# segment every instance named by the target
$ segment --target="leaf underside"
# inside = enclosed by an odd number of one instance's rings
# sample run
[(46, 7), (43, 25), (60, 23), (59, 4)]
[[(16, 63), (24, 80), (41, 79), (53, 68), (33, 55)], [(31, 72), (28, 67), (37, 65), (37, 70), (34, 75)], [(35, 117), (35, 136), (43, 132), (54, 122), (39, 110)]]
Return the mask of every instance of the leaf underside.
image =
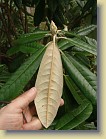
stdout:
[(47, 48), (42, 60), (38, 73), (36, 82), (35, 86), (37, 89), (37, 95), (35, 99), (35, 103), (37, 111), (38, 116), (43, 125), (47, 128), (51, 124), (55, 117), (57, 113), (58, 108), (60, 104), (61, 94), (62, 96), (63, 80), (63, 76), (62, 65), (61, 58), (58, 47), (52, 42), (50, 42), (47, 46)]

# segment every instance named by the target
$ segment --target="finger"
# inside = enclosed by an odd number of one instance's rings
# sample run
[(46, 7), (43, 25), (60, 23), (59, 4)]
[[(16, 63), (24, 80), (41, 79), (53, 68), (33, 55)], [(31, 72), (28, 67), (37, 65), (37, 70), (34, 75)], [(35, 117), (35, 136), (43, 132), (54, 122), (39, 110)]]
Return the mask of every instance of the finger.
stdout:
[(26, 121), (26, 122), (30, 122), (32, 120), (32, 116), (29, 108), (28, 106), (27, 108), (23, 110), (23, 114), (25, 115)]
[(14, 103), (14, 106), (19, 108), (23, 109), (29, 105), (29, 103), (33, 101), (36, 96), (36, 92), (37, 92), (35, 87), (31, 88), (31, 89), (24, 93), (20, 96), (13, 100), (12, 103)]
[(40, 121), (37, 117), (34, 117), (31, 122), (27, 123), (23, 125), (23, 130), (38, 130), (42, 129), (42, 125)]
[(64, 100), (62, 98), (60, 101), (60, 106), (63, 106), (64, 104)]

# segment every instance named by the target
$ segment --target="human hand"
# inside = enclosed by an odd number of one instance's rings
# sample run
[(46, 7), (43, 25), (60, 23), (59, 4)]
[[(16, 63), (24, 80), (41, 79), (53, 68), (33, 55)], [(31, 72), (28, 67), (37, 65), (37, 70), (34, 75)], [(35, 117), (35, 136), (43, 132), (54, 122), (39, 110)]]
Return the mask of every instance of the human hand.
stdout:
[[(31, 109), (30, 110), (29, 104), (34, 100), (36, 96), (36, 92), (37, 92), (35, 87), (32, 88), (15, 99), (9, 104), (0, 109), (0, 129), (3, 130), (38, 130), (42, 128), (42, 125), (39, 119), (38, 118), (33, 116), (36, 112), (34, 107)], [(60, 105), (63, 105), (64, 103), (65, 102), (61, 99)]]

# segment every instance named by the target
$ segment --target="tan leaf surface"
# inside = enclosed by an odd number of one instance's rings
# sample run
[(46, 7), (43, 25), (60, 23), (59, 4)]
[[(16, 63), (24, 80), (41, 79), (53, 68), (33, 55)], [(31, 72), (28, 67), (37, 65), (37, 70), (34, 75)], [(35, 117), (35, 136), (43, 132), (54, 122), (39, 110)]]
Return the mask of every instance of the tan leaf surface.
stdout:
[(37, 95), (35, 99), (35, 103), (37, 111), (38, 116), (41, 122), (46, 128), (50, 126), (50, 125), (53, 121), (57, 113), (60, 104), (61, 94), (62, 96), (63, 80), (63, 76), (62, 65), (60, 53), (58, 48), (53, 42), (49, 42), (51, 43), (48, 43), (46, 51), (41, 62), (37, 77), (37, 78), (35, 86), (37, 89)]

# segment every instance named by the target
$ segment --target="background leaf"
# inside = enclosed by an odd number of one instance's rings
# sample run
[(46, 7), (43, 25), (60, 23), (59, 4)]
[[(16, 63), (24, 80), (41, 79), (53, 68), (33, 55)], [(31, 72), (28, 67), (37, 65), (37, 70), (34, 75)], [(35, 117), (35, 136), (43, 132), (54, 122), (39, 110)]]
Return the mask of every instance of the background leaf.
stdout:
[(93, 46), (88, 44), (88, 43), (85, 42), (80, 39), (76, 38), (75, 39), (71, 38), (66, 38), (67, 41), (76, 46), (82, 49), (83, 50), (84, 50), (92, 54), (97, 55), (97, 51), (95, 46), (94, 48)]
[(13, 45), (16, 46), (28, 43), (38, 40), (43, 38), (47, 35), (48, 31), (37, 31), (35, 32), (21, 35), (17, 40), (14, 40)]
[(30, 42), (32, 43), (27, 43), (20, 45), (17, 47), (17, 45), (10, 48), (7, 52), (8, 55), (10, 56), (15, 54), (19, 52), (21, 52), (29, 54), (30, 52), (30, 54), (35, 52), (41, 48), (45, 46), (41, 44), (36, 42)]
[(21, 91), (23, 90), (25, 86), (34, 74), (36, 71), (39, 65), (45, 49), (44, 47), (43, 49), (41, 49), (36, 52), (21, 66), (11, 77), (1, 89), (0, 92), (0, 100), (10, 101), (15, 98), (19, 95), (20, 95)]
[(77, 126), (83, 122), (87, 119), (89, 119), (87, 118), (91, 115), (92, 111), (92, 108), (93, 110), (91, 103), (87, 101), (83, 101), (81, 105), (77, 108), (72, 111), (71, 111), (60, 118), (55, 128), (57, 130), (66, 130), (75, 128)]
[(83, 28), (79, 30), (78, 30), (77, 34), (81, 36), (83, 36), (87, 35), (91, 32), (97, 28), (96, 25), (90, 25), (88, 26)]
[[(91, 86), (90, 82), (93, 83), (93, 79), (92, 81), (90, 80), (89, 79), (90, 73), (92, 72), (86, 73), (86, 69), (85, 71), (83, 67), (83, 69), (83, 71), (79, 70), (81, 68), (80, 65), (78, 69), (78, 65), (76, 67), (77, 61), (76, 64), (73, 64), (67, 56), (66, 54), (62, 53), (63, 64), (65, 67), (68, 73), (73, 80), (81, 90), (84, 95), (92, 102), (92, 104), (96, 105), (96, 99), (97, 97), (96, 92), (94, 88), (95, 88), (95, 84), (93, 89), (92, 84)], [(75, 63), (75, 60), (74, 61)]]

